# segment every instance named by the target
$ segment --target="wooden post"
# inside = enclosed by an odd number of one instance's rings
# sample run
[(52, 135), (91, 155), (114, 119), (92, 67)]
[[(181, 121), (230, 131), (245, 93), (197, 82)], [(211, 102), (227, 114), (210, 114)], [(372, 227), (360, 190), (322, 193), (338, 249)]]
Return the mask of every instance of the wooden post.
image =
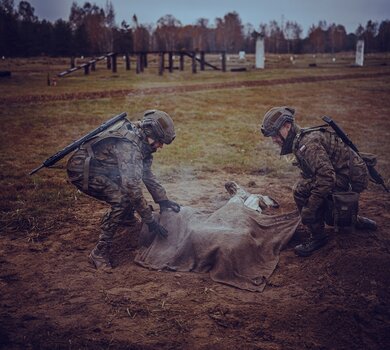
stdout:
[(95, 59), (92, 63), (91, 61), (91, 71), (96, 71), (96, 63)]
[(183, 71), (184, 69), (184, 55), (181, 51), (180, 53), (180, 71)]
[(130, 70), (130, 58), (128, 53), (126, 53), (125, 56), (126, 66), (126, 70)]
[(112, 55), (112, 72), (115, 73), (117, 72), (117, 55), (116, 53)]
[(163, 75), (164, 69), (164, 52), (160, 52), (159, 55), (159, 75)]
[(107, 65), (107, 69), (111, 69), (111, 56), (106, 56)]
[(144, 60), (143, 64), (144, 68), (147, 68), (148, 66), (148, 59), (147, 54), (145, 51), (143, 58), (144, 56)]
[(144, 53), (143, 51), (140, 55), (140, 72), (144, 72)]
[(141, 71), (141, 54), (137, 54), (136, 57), (136, 72), (138, 75)]
[(196, 52), (193, 51), (192, 54), (192, 73), (195, 73), (193, 74), (197, 73), (196, 60)]
[(222, 57), (222, 63), (221, 61), (222, 67), (222, 71), (225, 72), (226, 72), (226, 53), (225, 51), (221, 53)]
[(73, 68), (75, 67), (75, 58), (73, 55), (70, 59), (70, 67)]
[(173, 71), (173, 53), (171, 50), (169, 53), (169, 72), (172, 73)]
[(89, 74), (89, 68), (90, 64), (85, 64), (84, 67), (84, 74), (87, 75)]
[(203, 71), (205, 70), (205, 52), (203, 51), (201, 51), (200, 56), (200, 70)]

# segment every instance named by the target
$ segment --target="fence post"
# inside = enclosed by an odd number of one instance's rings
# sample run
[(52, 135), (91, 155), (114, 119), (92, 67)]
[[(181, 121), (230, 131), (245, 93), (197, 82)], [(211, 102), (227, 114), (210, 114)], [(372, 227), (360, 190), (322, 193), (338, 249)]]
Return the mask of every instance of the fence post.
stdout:
[(89, 68), (90, 64), (85, 64), (84, 69), (84, 74), (87, 75), (89, 74)]
[(73, 55), (70, 60), (70, 66), (71, 68), (75, 68), (75, 58)]
[(112, 55), (112, 72), (115, 73), (117, 72), (117, 55), (116, 53)]
[(196, 53), (194, 50), (192, 53), (192, 73), (197, 73), (196, 60)]
[(106, 56), (107, 69), (109, 69), (110, 71), (111, 67), (111, 56)]
[(125, 54), (126, 70), (130, 70), (130, 60), (129, 53), (127, 53)]
[(160, 52), (159, 55), (159, 75), (163, 75), (164, 69), (164, 52)]
[(200, 70), (203, 71), (205, 70), (205, 52), (203, 51), (201, 51), (200, 56)]
[(224, 52), (226, 51), (222, 52), (222, 63), (221, 61), (222, 67), (222, 71), (225, 72), (226, 72), (226, 52)]
[(96, 71), (96, 63), (95, 58), (93, 58), (93, 62), (91, 62), (91, 71)]
[(183, 71), (184, 69), (184, 55), (181, 51), (180, 53), (180, 71)]
[(169, 72), (172, 73), (173, 71), (173, 53), (171, 50), (169, 53)]
[(140, 72), (144, 72), (144, 53), (143, 51), (140, 55)]
[(136, 74), (139, 74), (141, 71), (141, 55), (139, 52), (136, 56)]
[(144, 58), (143, 67), (146, 68), (148, 67), (148, 59), (147, 55), (148, 55), (145, 51), (143, 58)]

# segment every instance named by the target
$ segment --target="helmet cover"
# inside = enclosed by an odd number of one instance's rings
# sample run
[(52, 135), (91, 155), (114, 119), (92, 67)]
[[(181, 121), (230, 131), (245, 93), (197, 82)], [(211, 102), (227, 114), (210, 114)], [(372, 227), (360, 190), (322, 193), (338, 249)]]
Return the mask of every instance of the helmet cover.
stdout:
[(158, 110), (146, 110), (144, 114), (142, 122), (142, 128), (145, 130), (146, 134), (155, 140), (165, 144), (170, 144), (174, 140), (176, 136), (174, 128), (174, 124), (172, 118), (166, 113), (162, 111)]
[(260, 127), (261, 132), (265, 137), (269, 137), (276, 136), (279, 132), (280, 128), (287, 122), (293, 123), (294, 119), (295, 109), (288, 107), (284, 106), (282, 107), (274, 107), (269, 110), (264, 116), (262, 124)]

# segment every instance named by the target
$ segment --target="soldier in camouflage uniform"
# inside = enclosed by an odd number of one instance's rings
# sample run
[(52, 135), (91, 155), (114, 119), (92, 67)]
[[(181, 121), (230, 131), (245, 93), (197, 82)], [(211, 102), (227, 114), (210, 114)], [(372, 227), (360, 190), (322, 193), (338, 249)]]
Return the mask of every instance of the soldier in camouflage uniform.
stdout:
[(156, 110), (145, 111), (141, 121), (134, 124), (126, 119), (117, 123), (97, 136), (84, 143), (70, 158), (67, 165), (67, 170), (70, 181), (81, 191), (97, 199), (108, 203), (111, 207), (101, 220), (99, 240), (89, 257), (96, 268), (111, 268), (110, 257), (110, 250), (113, 238), (119, 226), (135, 226), (139, 223), (134, 215), (135, 211), (139, 214), (143, 222), (148, 225), (149, 231), (166, 238), (168, 231), (154, 219), (152, 211), (142, 193), (142, 182), (146, 187), (154, 201), (160, 205), (160, 211), (170, 209), (176, 212), (180, 212), (180, 206), (167, 198), (166, 191), (158, 182), (151, 169), (154, 152), (165, 144), (169, 144), (175, 139), (175, 132), (173, 122), (170, 116), (165, 112)]
[[(307, 226), (310, 232), (310, 237), (308, 241), (295, 247), (295, 253), (300, 256), (307, 256), (327, 243), (328, 238), (324, 230), (325, 223), (326, 201), (335, 192), (353, 191), (359, 193), (366, 189), (369, 179), (368, 170), (363, 160), (332, 131), (325, 127), (302, 128), (294, 122), (294, 109), (287, 107), (274, 107), (265, 114), (261, 127), (261, 131), (265, 137), (271, 137), (273, 141), (281, 147), (281, 155), (293, 153), (296, 159), (296, 165), (300, 168), (302, 177), (295, 185), (293, 189), (294, 200), (301, 215), (302, 223)], [(361, 216), (357, 216), (355, 228), (360, 229), (376, 229), (376, 222)]]

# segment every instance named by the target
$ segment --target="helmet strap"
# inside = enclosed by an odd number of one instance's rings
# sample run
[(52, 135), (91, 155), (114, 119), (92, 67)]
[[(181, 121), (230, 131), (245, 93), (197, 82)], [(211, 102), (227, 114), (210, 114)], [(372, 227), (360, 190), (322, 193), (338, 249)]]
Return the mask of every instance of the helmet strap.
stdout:
[(280, 155), (284, 155), (292, 153), (293, 143), (294, 140), (296, 135), (296, 128), (294, 124), (292, 123), (289, 131), (286, 138), (284, 138), (280, 135), (280, 131), (279, 134), (279, 135), (283, 141), (283, 145), (281, 149)]

